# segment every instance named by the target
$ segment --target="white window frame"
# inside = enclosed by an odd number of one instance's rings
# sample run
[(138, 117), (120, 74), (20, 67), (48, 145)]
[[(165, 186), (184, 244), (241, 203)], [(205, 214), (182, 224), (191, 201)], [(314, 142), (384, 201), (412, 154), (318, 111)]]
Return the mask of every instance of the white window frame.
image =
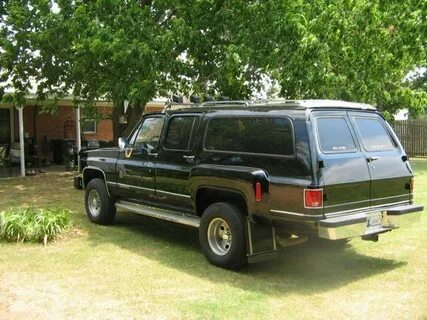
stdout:
[[(82, 133), (87, 134), (93, 134), (97, 133), (97, 124), (95, 119), (87, 118), (89, 119), (82, 119), (82, 123), (83, 121), (81, 128), (82, 126)], [(86, 131), (85, 132), (83, 123), (87, 121), (93, 121), (94, 125), (94, 131)]]

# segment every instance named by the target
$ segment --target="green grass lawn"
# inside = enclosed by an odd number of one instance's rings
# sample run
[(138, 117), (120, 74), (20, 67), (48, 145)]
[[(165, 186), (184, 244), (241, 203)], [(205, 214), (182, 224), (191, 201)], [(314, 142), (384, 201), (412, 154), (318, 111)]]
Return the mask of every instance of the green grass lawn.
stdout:
[[(83, 192), (72, 189), (72, 175), (68, 173), (49, 173), (33, 177), (0, 179), (0, 211), (12, 206), (33, 205), (46, 207), (61, 206), (74, 210), (74, 227), (68, 234), (47, 246), (32, 244), (0, 243), (0, 319), (218, 319), (230, 318), (235, 319), (291, 319), (295, 318), (318, 319), (427, 319), (427, 217), (423, 216), (421, 222), (409, 229), (396, 230), (380, 236), (380, 241), (376, 243), (354, 239), (343, 253), (323, 247), (304, 245), (283, 249), (278, 258), (267, 262), (251, 265), (237, 273), (216, 268), (206, 261), (198, 245), (197, 230), (136, 215), (118, 213), (116, 226), (106, 227), (90, 224), (84, 213)], [(416, 176), (416, 202), (427, 206), (427, 160), (412, 160)]]

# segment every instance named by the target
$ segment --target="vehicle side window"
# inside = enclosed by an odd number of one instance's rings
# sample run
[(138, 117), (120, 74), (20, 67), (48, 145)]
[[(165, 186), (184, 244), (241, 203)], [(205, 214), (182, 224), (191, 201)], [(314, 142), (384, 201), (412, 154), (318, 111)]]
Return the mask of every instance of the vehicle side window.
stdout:
[(128, 139), (128, 144), (129, 146), (133, 146), (135, 142), (138, 135), (138, 134), (140, 127), (140, 123), (137, 128), (135, 128), (131, 134)]
[(160, 138), (161, 133), (164, 122), (164, 117), (154, 117), (150, 118), (146, 118), (143, 122), (139, 130), (134, 143), (134, 148), (144, 148), (149, 150), (156, 149), (158, 145)]
[(196, 128), (196, 123), (198, 118), (195, 116), (176, 116), (171, 118), (168, 128), (164, 145), (166, 149), (171, 149), (176, 150), (187, 151), (191, 149), (191, 140), (192, 134)]
[(323, 117), (316, 120), (319, 142), (322, 152), (329, 153), (333, 153), (352, 152), (356, 151), (356, 145), (347, 122), (345, 118), (337, 117), (323, 118)]
[(208, 150), (245, 153), (250, 153), (289, 156), (294, 155), (294, 148), (293, 127), (290, 119), (277, 117), (233, 117), (229, 118), (214, 118), (209, 122), (205, 139), (204, 147)]
[(386, 130), (383, 125), (379, 120), (370, 118), (354, 118), (359, 133), (361, 137), (363, 145), (366, 151), (383, 151), (394, 150), (395, 146)]

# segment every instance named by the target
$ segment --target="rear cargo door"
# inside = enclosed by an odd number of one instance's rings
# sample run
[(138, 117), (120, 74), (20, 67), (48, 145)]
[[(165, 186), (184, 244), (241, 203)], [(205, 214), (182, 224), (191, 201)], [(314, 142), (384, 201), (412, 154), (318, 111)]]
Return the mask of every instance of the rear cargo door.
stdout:
[(371, 178), (371, 207), (379, 206), (387, 204), (395, 204), (409, 201), (410, 194), (409, 185), (412, 174), (409, 165), (407, 165), (404, 152), (392, 133), (390, 128), (385, 122), (382, 117), (376, 114), (359, 112), (351, 112), (349, 115), (367, 162)]
[(323, 186), (324, 194), (324, 214), (346, 211), (349, 211), (370, 206), (370, 174), (366, 158), (357, 141), (357, 137), (352, 127), (346, 111), (320, 111), (311, 113), (314, 119), (315, 135), (317, 140), (319, 176), (319, 184)]

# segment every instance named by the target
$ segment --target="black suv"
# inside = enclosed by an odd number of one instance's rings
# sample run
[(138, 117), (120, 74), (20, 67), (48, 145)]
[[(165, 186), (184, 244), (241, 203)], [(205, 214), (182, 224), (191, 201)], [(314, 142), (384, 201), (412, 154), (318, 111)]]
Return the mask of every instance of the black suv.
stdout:
[(249, 261), (256, 261), (276, 252), (280, 244), (299, 243), (308, 238), (317, 240), (328, 239), (340, 244), (355, 236), (376, 241), (379, 234), (405, 225), (419, 218), (423, 206), (413, 205), (413, 173), (407, 157), (396, 135), (381, 115), (370, 105), (340, 101), (320, 100), (297, 101), (244, 101), (212, 102), (186, 107), (166, 108), (164, 112), (144, 115), (129, 137), (119, 139), (119, 148), (108, 148), (82, 152), (80, 162), (81, 175), (75, 178), (75, 186), (86, 190), (85, 202), (88, 217), (93, 223), (112, 224), (118, 208), (199, 228), (199, 240), (204, 253), (211, 264), (237, 270)]

